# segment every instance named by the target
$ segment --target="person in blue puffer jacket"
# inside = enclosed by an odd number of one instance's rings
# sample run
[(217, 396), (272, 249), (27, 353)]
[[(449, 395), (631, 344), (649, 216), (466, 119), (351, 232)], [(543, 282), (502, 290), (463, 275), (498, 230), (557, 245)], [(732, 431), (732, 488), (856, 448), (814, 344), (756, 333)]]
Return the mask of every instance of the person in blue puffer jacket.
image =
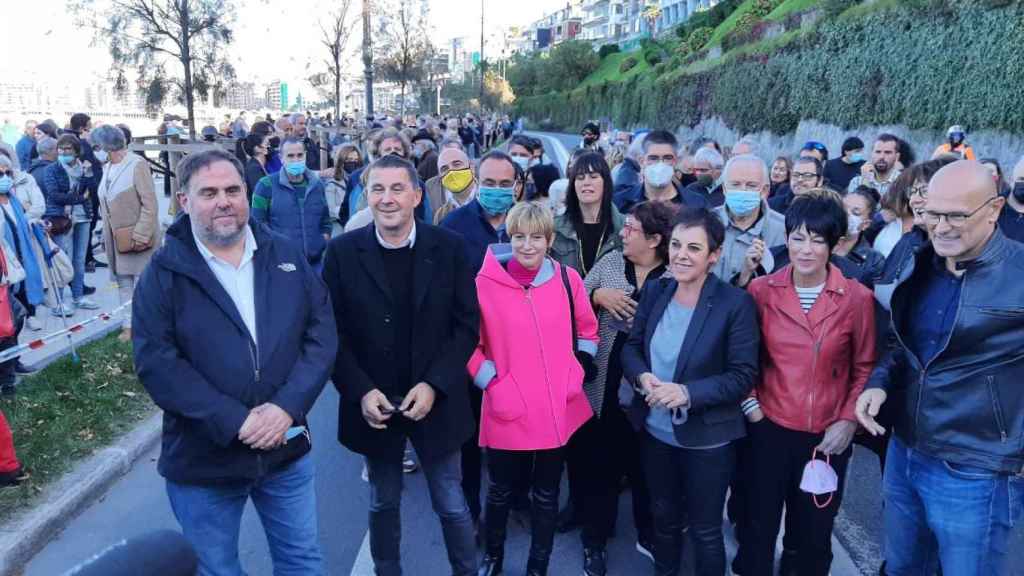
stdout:
[(323, 183), (317, 173), (306, 168), (305, 161), (305, 148), (301, 140), (289, 137), (281, 144), (281, 154), (284, 168), (278, 173), (263, 177), (256, 186), (252, 202), (252, 218), (258, 222), (267, 224), (272, 230), (290, 239), (302, 248), (308, 262), (318, 270), (331, 232), (331, 223)]

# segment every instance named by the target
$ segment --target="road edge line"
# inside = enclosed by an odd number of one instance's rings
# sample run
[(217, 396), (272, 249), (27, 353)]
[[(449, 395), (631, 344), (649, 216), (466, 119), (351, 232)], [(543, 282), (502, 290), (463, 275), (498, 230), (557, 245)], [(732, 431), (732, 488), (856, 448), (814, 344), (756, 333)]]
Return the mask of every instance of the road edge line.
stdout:
[(370, 552), (369, 533), (369, 529), (365, 534), (361, 545), (351, 570), (350, 576), (374, 576), (374, 563)]

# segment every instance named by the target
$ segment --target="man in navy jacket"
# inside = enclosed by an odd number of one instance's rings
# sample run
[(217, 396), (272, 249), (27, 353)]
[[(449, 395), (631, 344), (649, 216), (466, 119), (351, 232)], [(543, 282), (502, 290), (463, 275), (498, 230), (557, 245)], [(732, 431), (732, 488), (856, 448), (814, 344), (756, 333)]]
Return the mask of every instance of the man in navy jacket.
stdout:
[(237, 546), (242, 511), (250, 496), (261, 516), (275, 519), (264, 524), (277, 573), (324, 574), (318, 542), (314, 474), (306, 416), (326, 383), (337, 349), (337, 335), (326, 287), (310, 268), (300, 247), (250, 220), (242, 166), (233, 155), (218, 149), (190, 155), (177, 168), (183, 191), (180, 196), (185, 213), (168, 231), (165, 245), (156, 253), (137, 284), (133, 306), (134, 361), (140, 380), (164, 413), (163, 439), (158, 471), (166, 478), (169, 500), (184, 533), (199, 557), (202, 575), (242, 575)]

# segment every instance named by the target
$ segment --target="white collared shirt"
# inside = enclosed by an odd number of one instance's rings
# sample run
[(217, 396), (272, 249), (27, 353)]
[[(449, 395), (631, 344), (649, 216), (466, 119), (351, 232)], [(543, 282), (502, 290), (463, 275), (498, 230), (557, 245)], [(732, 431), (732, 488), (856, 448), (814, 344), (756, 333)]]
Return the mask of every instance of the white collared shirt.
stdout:
[(237, 268), (231, 264), (213, 254), (193, 232), (197, 247), (204, 260), (234, 304), (249, 332), (254, 342), (257, 342), (253, 256), (257, 246), (255, 238), (250, 227), (246, 224), (245, 246), (242, 258)]
[(394, 250), (404, 248), (406, 247), (413, 248), (416, 240), (416, 224), (414, 219), (413, 221), (413, 225), (409, 235), (405, 241), (397, 245), (391, 244), (384, 239), (377, 228), (375, 226), (375, 232), (378, 243), (386, 249)]

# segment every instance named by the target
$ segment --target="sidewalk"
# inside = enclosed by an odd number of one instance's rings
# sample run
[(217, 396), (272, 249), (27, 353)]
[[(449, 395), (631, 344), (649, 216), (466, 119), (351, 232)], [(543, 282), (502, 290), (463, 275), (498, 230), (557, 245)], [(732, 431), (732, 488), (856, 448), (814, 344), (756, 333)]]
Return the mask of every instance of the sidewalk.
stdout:
[[(19, 338), (19, 344), (26, 344), (63, 329), (97, 316), (112, 311), (120, 305), (117, 286), (108, 268), (97, 268), (95, 272), (86, 274), (85, 285), (95, 287), (97, 292), (87, 297), (101, 306), (98, 310), (75, 310), (74, 316), (66, 318), (66, 322), (54, 315), (44, 306), (39, 307), (36, 317), (43, 325), (41, 330), (33, 331), (27, 328), (23, 329)], [(23, 364), (33, 369), (40, 369), (54, 359), (71, 352), (67, 336), (47, 343), (39, 348), (30, 350), (20, 355)], [(119, 315), (108, 320), (102, 320), (89, 324), (70, 336), (77, 347), (121, 328), (123, 316)], [(163, 183), (161, 178), (154, 178), (158, 198), (160, 222), (166, 226), (170, 220), (167, 211), (170, 201), (162, 193)], [(101, 221), (97, 226), (96, 243), (94, 253), (97, 260), (106, 262), (106, 255), (101, 244)], [(70, 286), (64, 289), (65, 298), (70, 306)]]

